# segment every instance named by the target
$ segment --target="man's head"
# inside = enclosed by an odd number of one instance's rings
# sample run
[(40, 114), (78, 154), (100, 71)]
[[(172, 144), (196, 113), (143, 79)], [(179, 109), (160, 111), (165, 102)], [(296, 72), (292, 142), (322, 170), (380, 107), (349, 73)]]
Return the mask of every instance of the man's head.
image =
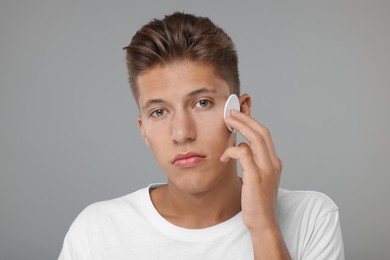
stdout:
[[(181, 13), (175, 13), (160, 20), (154, 20), (140, 29), (133, 38), (131, 44), (125, 48), (127, 53), (127, 60), (133, 94), (138, 104), (140, 111), (138, 122), (141, 134), (145, 142), (149, 146), (161, 168), (167, 176), (171, 186), (187, 193), (193, 193), (204, 192), (218, 186), (223, 180), (236, 177), (236, 161), (222, 162), (220, 158), (224, 151), (235, 144), (236, 136), (227, 129), (223, 117), (224, 105), (229, 95), (233, 93), (239, 95), (239, 81), (237, 65), (237, 55), (232, 41), (223, 30), (215, 26), (209, 19)], [(250, 97), (245, 94), (240, 96), (241, 112), (250, 114)]]
[(139, 92), (138, 77), (143, 73), (155, 67), (168, 65), (175, 62), (187, 60), (211, 65), (215, 68), (215, 73), (227, 82), (231, 93), (239, 95), (240, 87), (238, 68), (238, 57), (233, 43), (230, 37), (220, 28), (215, 25), (210, 19), (203, 17), (199, 17), (192, 15), (177, 12), (160, 20), (155, 19), (141, 28), (134, 36), (129, 46), (125, 47), (129, 75), (129, 79), (133, 95), (138, 103)]

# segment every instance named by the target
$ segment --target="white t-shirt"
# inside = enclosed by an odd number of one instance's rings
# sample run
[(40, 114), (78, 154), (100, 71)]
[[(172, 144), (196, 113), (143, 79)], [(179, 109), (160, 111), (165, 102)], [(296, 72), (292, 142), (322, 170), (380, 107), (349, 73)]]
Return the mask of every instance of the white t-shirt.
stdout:
[[(149, 190), (157, 185), (156, 184), (119, 198), (92, 204), (82, 211), (71, 226), (65, 238), (59, 260), (127, 260), (131, 259), (140, 260), (146, 259), (173, 260), (209, 259), (216, 260), (220, 259), (227, 260), (253, 259), (253, 249), (250, 234), (243, 222), (241, 212), (227, 221), (208, 228), (200, 229), (187, 229), (173, 225), (161, 216), (154, 207), (151, 200)], [(293, 259), (318, 260), (344, 259), (344, 251), (338, 216), (338, 208), (329, 198), (321, 193), (308, 191), (288, 191), (280, 188), (278, 195), (278, 217), (285, 242)]]

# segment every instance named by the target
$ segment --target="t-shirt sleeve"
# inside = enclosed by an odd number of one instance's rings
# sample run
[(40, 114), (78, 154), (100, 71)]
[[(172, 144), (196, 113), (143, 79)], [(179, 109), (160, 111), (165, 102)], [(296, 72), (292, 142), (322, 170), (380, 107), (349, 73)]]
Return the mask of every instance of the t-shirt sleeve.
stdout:
[(84, 212), (82, 212), (75, 220), (70, 227), (65, 237), (61, 251), (58, 260), (90, 260), (89, 251), (88, 240), (84, 228), (83, 228), (85, 220)]
[(67, 235), (65, 238), (62, 249), (59, 256), (58, 260), (84, 260), (89, 259), (83, 253), (83, 251), (79, 245), (78, 247), (77, 241), (73, 240)]
[(67, 260), (84, 259), (79, 255), (77, 255), (73, 242), (72, 240), (71, 242), (67, 235), (64, 240), (63, 246), (59, 256), (58, 260)]
[(304, 260), (344, 260), (344, 250), (341, 231), (338, 210), (332, 211), (317, 219), (312, 233), (308, 244), (303, 257)]

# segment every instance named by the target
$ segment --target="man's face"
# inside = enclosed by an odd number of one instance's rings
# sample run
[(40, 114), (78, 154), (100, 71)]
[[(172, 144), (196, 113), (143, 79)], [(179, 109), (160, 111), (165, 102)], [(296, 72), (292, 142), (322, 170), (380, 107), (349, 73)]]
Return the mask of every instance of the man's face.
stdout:
[(139, 94), (138, 101), (141, 113), (138, 120), (142, 136), (147, 144), (152, 150), (160, 166), (166, 174), (170, 184), (187, 193), (197, 193), (207, 191), (222, 181), (226, 175), (236, 174), (236, 165), (234, 159), (227, 163), (220, 162), (220, 157), (225, 150), (235, 142), (235, 135), (228, 131), (223, 120), (223, 110), (226, 100), (230, 93), (227, 83), (216, 74), (212, 65), (185, 61), (181, 61), (161, 67), (156, 67), (138, 77)]

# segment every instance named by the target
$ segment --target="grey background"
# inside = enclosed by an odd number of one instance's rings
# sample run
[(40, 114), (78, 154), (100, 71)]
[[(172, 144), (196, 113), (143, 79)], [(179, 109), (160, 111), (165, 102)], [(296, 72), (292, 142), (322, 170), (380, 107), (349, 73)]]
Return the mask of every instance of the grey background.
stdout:
[(151, 19), (177, 10), (208, 16), (227, 31), (235, 42), (239, 53), (242, 90), (251, 94), (254, 102), (254, 116), (271, 129), (277, 150), (284, 163), (282, 186), (291, 189), (317, 190), (328, 194), (339, 206), (347, 259), (388, 259), (390, 210), (388, 201), (390, 128), (389, 112), (390, 108), (390, 1), (141, 1), (24, 1), (0, 0), (0, 256), (1, 260), (18, 259), (57, 259), (65, 233), (78, 213), (90, 203), (123, 195), (152, 183), (164, 181), (164, 177), (139, 136), (136, 120), (138, 112), (129, 90), (122, 47), (128, 44), (136, 30)]

